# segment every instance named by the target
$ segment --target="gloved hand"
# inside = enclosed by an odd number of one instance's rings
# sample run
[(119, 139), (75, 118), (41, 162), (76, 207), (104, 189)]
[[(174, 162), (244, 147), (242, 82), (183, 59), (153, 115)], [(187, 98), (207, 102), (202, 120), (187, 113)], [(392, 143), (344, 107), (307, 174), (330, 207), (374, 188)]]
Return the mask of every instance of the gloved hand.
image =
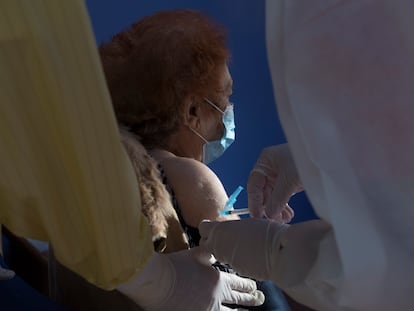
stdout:
[(263, 150), (250, 174), (247, 187), (248, 197), (248, 204), (251, 216), (260, 218), (264, 215), (269, 218), (278, 221), (285, 222), (289, 222), (294, 215), (293, 210), (289, 207), (288, 202), (292, 195), (303, 190), (303, 188), (292, 157), (289, 148), (287, 144), (268, 147)]
[(232, 268), (243, 275), (249, 276), (259, 280), (265, 280), (270, 279), (273, 268), (273, 264), (280, 247), (280, 238), (283, 233), (290, 226), (285, 224), (263, 219), (250, 218), (240, 220), (221, 222), (217, 222), (203, 221), (199, 226), (199, 230), (201, 237), (200, 246), (212, 253), (220, 262), (231, 264)]
[(255, 281), (243, 278), (236, 275), (218, 271), (211, 267), (211, 255), (198, 248), (167, 254), (155, 253), (143, 271), (132, 280), (119, 286), (118, 290), (133, 300), (146, 310), (231, 310), (221, 303), (236, 304), (247, 306), (261, 305), (264, 301), (264, 294), (257, 290)]

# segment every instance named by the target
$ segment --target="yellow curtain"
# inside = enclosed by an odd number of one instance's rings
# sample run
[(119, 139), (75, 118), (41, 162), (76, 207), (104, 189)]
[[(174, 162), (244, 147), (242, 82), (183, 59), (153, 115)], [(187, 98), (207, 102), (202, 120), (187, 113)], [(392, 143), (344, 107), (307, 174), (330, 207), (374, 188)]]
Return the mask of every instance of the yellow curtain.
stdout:
[(110, 289), (131, 277), (143, 267), (152, 252), (149, 228), (140, 210), (140, 198), (136, 180), (128, 158), (121, 145), (116, 123), (85, 4), (80, 0), (61, 1), (51, 0), (1, 0), (0, 5), (0, 221), (17, 235), (50, 241), (59, 261), (91, 282), (103, 288)]

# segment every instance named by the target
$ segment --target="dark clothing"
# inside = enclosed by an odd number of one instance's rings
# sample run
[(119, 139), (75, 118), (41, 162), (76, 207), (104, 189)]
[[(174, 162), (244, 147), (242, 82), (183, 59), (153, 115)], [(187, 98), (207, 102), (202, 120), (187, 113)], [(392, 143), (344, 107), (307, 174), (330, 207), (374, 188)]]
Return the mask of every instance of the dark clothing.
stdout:
[(200, 236), (198, 228), (193, 227), (187, 224), (184, 219), (183, 217), (177, 201), (173, 190), (168, 182), (163, 169), (160, 164), (159, 166), (158, 164), (158, 169), (159, 169), (162, 180), (162, 182), (165, 186), (170, 195), (171, 202), (178, 216), (179, 220), (184, 232), (187, 236), (190, 248), (192, 248), (198, 246), (201, 236)]

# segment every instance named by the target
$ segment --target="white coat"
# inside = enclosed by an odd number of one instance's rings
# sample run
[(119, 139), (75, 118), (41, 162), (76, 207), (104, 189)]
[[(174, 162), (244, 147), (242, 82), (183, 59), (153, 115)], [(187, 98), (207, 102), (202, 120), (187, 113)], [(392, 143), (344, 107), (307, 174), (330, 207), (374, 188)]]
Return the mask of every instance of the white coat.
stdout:
[[(279, 115), (304, 187), (317, 214), (333, 226), (333, 233), (323, 238), (318, 245), (318, 256), (305, 278), (289, 288), (287, 278), (289, 271), (279, 276), (278, 284), (293, 297), (320, 310), (414, 310), (414, 236), (412, 232), (414, 217), (414, 37), (414, 2), (401, 0), (357, 0), (339, 1), (267, 0), (266, 23), (268, 56)], [(292, 259), (291, 270), (295, 269), (306, 257)]]

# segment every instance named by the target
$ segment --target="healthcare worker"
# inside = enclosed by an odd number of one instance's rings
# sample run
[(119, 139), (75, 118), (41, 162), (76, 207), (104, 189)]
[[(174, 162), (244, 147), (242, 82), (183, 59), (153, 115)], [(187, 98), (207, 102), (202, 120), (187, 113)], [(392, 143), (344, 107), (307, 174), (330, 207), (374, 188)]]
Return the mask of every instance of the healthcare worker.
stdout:
[[(136, 310), (228, 310), (221, 303), (237, 304), (245, 306), (263, 303), (263, 295), (257, 289), (254, 281), (218, 271), (211, 267), (210, 255), (198, 248), (164, 255), (153, 252), (149, 226), (140, 210), (140, 198), (136, 179), (131, 165), (121, 145), (119, 134), (102, 71), (96, 46), (84, 2), (80, 0), (68, 1), (46, 1), (7, 0), (0, 3), (0, 223), (17, 235), (51, 242), (56, 257), (60, 263), (90, 283), (106, 290), (117, 289), (136, 303)], [(13, 272), (0, 269), (0, 282), (13, 276)], [(8, 303), (0, 300), (0, 309)]]
[[(263, 279), (271, 279), (294, 299), (317, 310), (414, 310), (414, 236), (412, 232), (414, 216), (414, 121), (414, 93), (412, 83), (414, 79), (414, 2), (401, 0), (297, 1), (269, 1), (266, 8), (267, 47), (278, 111), (289, 145), (274, 146), (263, 150), (249, 179), (249, 207), (254, 218), (223, 223), (201, 222), (202, 245), (214, 254), (218, 260), (229, 263), (242, 274)], [(302, 185), (320, 219), (289, 225), (284, 225), (270, 220), (286, 205), (291, 194), (301, 190)], [(262, 215), (268, 216), (269, 220), (259, 219)]]

